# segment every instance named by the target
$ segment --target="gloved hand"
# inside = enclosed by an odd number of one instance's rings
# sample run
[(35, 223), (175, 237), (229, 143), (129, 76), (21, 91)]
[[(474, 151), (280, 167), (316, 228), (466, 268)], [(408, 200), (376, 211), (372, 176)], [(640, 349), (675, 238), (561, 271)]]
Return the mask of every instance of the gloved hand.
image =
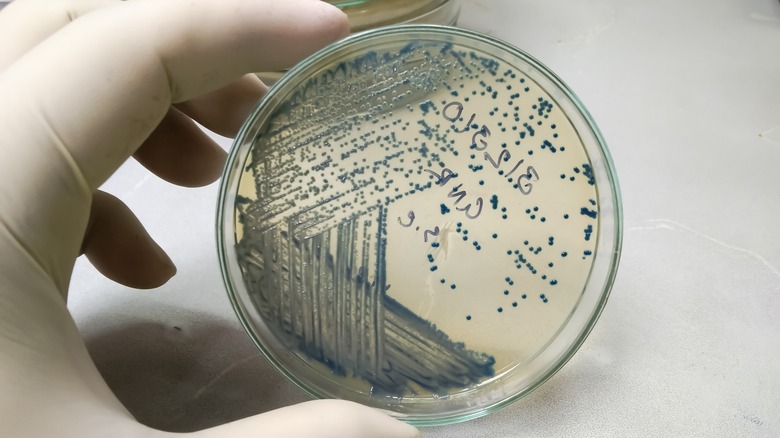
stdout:
[[(0, 234), (0, 437), (121, 437), (169, 435), (138, 424), (113, 395), (94, 366), (66, 306), (67, 289), (75, 259), (84, 252), (99, 270), (117, 281), (136, 287), (156, 287), (176, 272), (170, 260), (150, 238), (126, 205), (96, 189), (132, 154), (158, 176), (183, 185), (207, 184), (219, 176), (225, 153), (197, 128), (190, 118), (219, 133), (232, 136), (265, 87), (247, 72), (281, 69), (347, 32), (347, 19), (335, 8), (316, 0), (18, 0), (0, 12)], [(206, 437), (416, 437), (418, 431), (377, 411), (351, 403), (333, 400), (304, 403), (196, 433)]]

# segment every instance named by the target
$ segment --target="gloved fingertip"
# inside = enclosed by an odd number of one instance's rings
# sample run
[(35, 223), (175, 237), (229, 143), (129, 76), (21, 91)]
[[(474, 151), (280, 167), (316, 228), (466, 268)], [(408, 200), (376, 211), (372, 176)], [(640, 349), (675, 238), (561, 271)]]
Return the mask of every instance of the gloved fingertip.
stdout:
[(327, 2), (319, 1), (319, 3), (325, 12), (324, 13), (324, 17), (330, 24), (335, 36), (338, 38), (347, 36), (350, 32), (350, 26), (347, 14), (337, 7)]
[(82, 247), (84, 254), (97, 270), (110, 279), (126, 286), (139, 289), (149, 289), (158, 287), (166, 283), (176, 272), (176, 267), (171, 259), (146, 231), (140, 222), (126, 205), (112, 195), (99, 191), (94, 194), (90, 222)]
[(157, 247), (158, 259), (158, 274), (159, 284), (152, 286), (152, 288), (160, 286), (168, 282), (171, 278), (175, 276), (177, 272), (177, 268), (172, 260), (164, 250), (155, 243)]
[(397, 438), (420, 438), (421, 434), (418, 429), (400, 420), (393, 419), (392, 423), (387, 425), (387, 432), (385, 436)]
[(400, 438), (421, 438), (421, 434), (418, 429), (406, 423), (399, 421), (397, 422), (401, 424), (397, 428), (398, 430), (393, 432), (392, 436)]

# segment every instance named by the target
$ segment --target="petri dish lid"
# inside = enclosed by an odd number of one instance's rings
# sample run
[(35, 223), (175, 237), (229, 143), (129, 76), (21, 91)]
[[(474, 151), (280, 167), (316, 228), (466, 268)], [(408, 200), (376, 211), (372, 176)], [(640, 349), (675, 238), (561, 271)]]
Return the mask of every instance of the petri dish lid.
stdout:
[(526, 395), (561, 368), (585, 340), (605, 304), (618, 266), (622, 231), (618, 184), (607, 147), (595, 123), (572, 91), (552, 72), (529, 55), (501, 41), (471, 31), (431, 25), (407, 25), (367, 31), (334, 43), (297, 65), (270, 90), (243, 125), (230, 153), (220, 191), (217, 222), (218, 248), (225, 284), (236, 313), (256, 345), (283, 374), (314, 397), (347, 399), (385, 410), (415, 425), (447, 424), (479, 417)]

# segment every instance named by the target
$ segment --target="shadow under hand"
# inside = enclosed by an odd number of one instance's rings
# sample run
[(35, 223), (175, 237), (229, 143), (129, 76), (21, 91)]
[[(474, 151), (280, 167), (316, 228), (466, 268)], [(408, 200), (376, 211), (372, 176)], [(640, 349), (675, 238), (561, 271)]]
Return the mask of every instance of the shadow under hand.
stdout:
[(94, 362), (111, 389), (138, 421), (153, 428), (174, 432), (188, 432), (211, 427), (292, 404), (308, 400), (307, 396), (280, 375), (251, 342), (242, 330), (225, 322), (193, 315), (170, 325), (160, 321), (139, 321), (111, 327), (86, 337), (85, 342)]

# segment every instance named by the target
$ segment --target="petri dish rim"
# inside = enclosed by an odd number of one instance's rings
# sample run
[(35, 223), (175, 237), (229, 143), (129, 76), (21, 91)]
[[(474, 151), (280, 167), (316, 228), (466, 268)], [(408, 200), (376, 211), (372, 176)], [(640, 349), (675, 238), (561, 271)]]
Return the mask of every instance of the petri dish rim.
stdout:
[[(276, 107), (290, 91), (288, 87), (306, 79), (301, 76), (336, 54), (341, 55), (367, 49), (360, 44), (388, 37), (405, 35), (426, 36), (432, 38), (462, 38), (498, 50), (523, 61), (531, 67), (531, 72), (523, 71), (534, 81), (541, 79), (550, 83), (579, 118), (580, 126), (574, 125), (594, 168), (599, 209), (605, 201), (610, 221), (606, 230), (598, 233), (596, 255), (601, 262), (594, 261), (576, 306), (563, 325), (542, 350), (528, 362), (543, 361), (547, 366), (535, 375), (534, 380), (518, 389), (510, 388), (507, 396), (475, 409), (456, 409), (445, 413), (409, 414), (392, 412), (396, 417), (418, 426), (450, 424), (481, 417), (516, 401), (534, 390), (548, 380), (568, 362), (589, 335), (605, 306), (617, 272), (622, 244), (622, 210), (618, 180), (605, 140), (589, 112), (570, 88), (553, 72), (533, 57), (519, 49), (495, 38), (468, 30), (437, 25), (405, 24), (361, 32), (349, 36), (324, 48), (297, 65), (271, 88), (254, 109), (240, 130), (231, 148), (222, 177), (217, 204), (216, 230), (219, 262), (230, 301), (241, 323), (253, 341), (272, 364), (293, 383), (311, 396), (317, 398), (333, 397), (327, 390), (314, 387), (285, 366), (282, 356), (286, 356), (286, 360), (297, 360), (295, 354), (285, 351), (277, 341), (260, 337), (250, 315), (236, 288), (242, 285), (242, 277), (231, 242), (235, 242), (235, 210), (234, 206), (238, 184), (236, 174), (245, 164), (250, 148), (240, 148), (247, 138), (253, 138)], [(579, 325), (572, 329), (576, 332), (565, 348), (552, 357), (545, 357), (546, 348), (566, 330), (586, 295), (586, 288), (600, 289), (587, 295), (590, 312), (578, 315)], [(515, 366), (488, 380), (500, 382)], [(600, 281), (596, 286), (591, 283), (595, 269)], [(548, 89), (558, 104), (563, 103)], [(566, 117), (571, 118), (569, 111), (565, 111)]]

